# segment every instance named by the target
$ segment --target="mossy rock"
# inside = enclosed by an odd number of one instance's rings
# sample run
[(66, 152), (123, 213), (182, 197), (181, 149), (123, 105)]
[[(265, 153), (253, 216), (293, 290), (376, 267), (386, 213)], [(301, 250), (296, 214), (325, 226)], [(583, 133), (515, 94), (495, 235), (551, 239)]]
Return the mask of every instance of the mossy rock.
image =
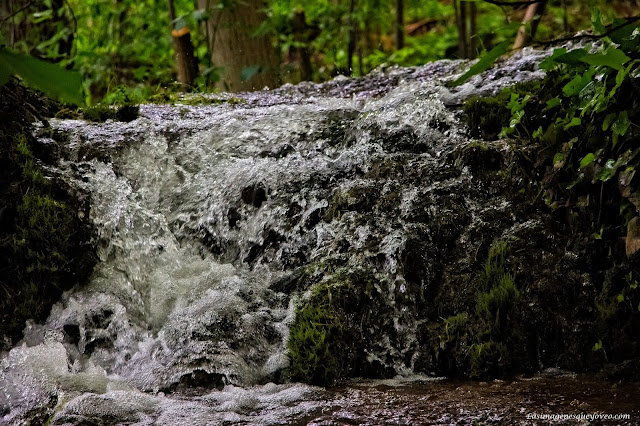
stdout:
[(371, 330), (381, 330), (385, 316), (381, 310), (384, 301), (377, 288), (381, 283), (371, 271), (342, 269), (323, 281), (313, 285), (307, 296), (300, 301), (296, 307), (294, 323), (291, 325), (288, 346), (291, 363), (290, 368), (291, 379), (317, 385), (332, 385), (348, 377), (362, 376), (369, 377), (391, 376), (393, 372), (373, 361), (367, 361), (366, 352), (376, 342)]
[(110, 119), (119, 121), (128, 122), (135, 120), (139, 115), (139, 106), (135, 105), (111, 106), (101, 104), (100, 104), (82, 109), (81, 114), (85, 120), (97, 122), (104, 122)]
[(466, 101), (463, 107), (463, 110), (472, 136), (481, 138), (485, 140), (496, 140), (503, 127), (508, 126), (510, 118), (510, 113), (506, 106), (509, 100), (508, 96), (504, 92), (494, 97), (473, 97)]
[(511, 324), (510, 314), (520, 301), (520, 294), (515, 285), (513, 274), (507, 270), (508, 244), (502, 240), (497, 240), (492, 245), (482, 268), (474, 280), (476, 288), (474, 300), (468, 300), (466, 310), (429, 325), (428, 337), (435, 368), (438, 374), (450, 376), (464, 376), (482, 379), (501, 376), (509, 371), (511, 354), (506, 343), (518, 339)]
[(504, 376), (509, 370), (510, 365), (509, 360), (509, 351), (504, 343), (497, 343), (493, 341), (487, 342), (473, 345), (470, 350), (470, 377), (476, 379), (482, 380)]
[(544, 79), (515, 84), (514, 86), (508, 87), (495, 96), (489, 97), (473, 97), (466, 101), (463, 107), (464, 116), (472, 137), (479, 138), (489, 141), (496, 140), (502, 129), (509, 126), (511, 118), (511, 112), (507, 107), (513, 92), (522, 98), (528, 95), (532, 98), (526, 108), (526, 113), (522, 122), (522, 128), (529, 129), (529, 135), (540, 126), (544, 128), (551, 124), (548, 120), (547, 114), (543, 114), (547, 101), (551, 98), (551, 94), (559, 93), (563, 84), (563, 76), (555, 71), (546, 75)]
[[(0, 337), (5, 345), (10, 345), (19, 339), (27, 319), (43, 320), (48, 315), (51, 305), (57, 301), (62, 292), (87, 279), (97, 259), (91, 244), (91, 228), (79, 218), (78, 211), (86, 212), (86, 206), (65, 187), (63, 182), (46, 175), (40, 159), (34, 155), (36, 142), (32, 135), (29, 117), (34, 120), (38, 114), (50, 114), (44, 100), (15, 84), (10, 83), (0, 88), (0, 149), (0, 252), (0, 288), (3, 294), (0, 300)], [(14, 100), (14, 104), (2, 102), (7, 99)]]
[(337, 190), (329, 201), (323, 218), (325, 222), (330, 222), (335, 218), (339, 218), (344, 212), (353, 211), (361, 213), (365, 213), (374, 207), (377, 201), (378, 194), (373, 190), (371, 186), (363, 185), (358, 185), (343, 192)]

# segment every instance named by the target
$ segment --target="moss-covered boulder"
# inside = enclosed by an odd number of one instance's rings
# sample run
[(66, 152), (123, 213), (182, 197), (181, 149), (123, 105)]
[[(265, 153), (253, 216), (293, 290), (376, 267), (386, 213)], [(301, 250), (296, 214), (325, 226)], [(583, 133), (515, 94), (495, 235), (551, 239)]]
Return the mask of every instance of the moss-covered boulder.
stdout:
[(97, 259), (90, 243), (91, 229), (80, 217), (88, 217), (87, 206), (82, 203), (60, 179), (47, 174), (42, 160), (33, 153), (41, 151), (31, 133), (31, 122), (53, 113), (49, 101), (15, 83), (11, 82), (0, 88), (0, 207), (0, 287), (2, 294), (0, 298), (0, 337), (5, 346), (9, 346), (19, 339), (27, 319), (43, 320), (47, 315), (51, 306), (64, 291), (86, 280)]
[(320, 385), (330, 385), (347, 377), (379, 377), (392, 376), (393, 372), (374, 359), (366, 356), (381, 342), (375, 338), (394, 325), (387, 323), (391, 311), (386, 306), (382, 290), (389, 285), (369, 271), (361, 269), (342, 268), (336, 272), (322, 274), (319, 282), (311, 283), (318, 280), (318, 276), (308, 275), (301, 277), (301, 286), (312, 285), (297, 304), (288, 342), (291, 363), (290, 374), (293, 380)]

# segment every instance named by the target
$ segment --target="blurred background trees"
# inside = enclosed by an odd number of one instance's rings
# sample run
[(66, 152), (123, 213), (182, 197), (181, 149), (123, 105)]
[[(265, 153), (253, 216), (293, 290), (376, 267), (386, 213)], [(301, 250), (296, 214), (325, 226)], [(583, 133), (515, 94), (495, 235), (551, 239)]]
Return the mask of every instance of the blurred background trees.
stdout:
[[(306, 80), (323, 81), (340, 74), (360, 76), (383, 64), (412, 66), (443, 58), (474, 58), (482, 51), (506, 40), (518, 40), (518, 45), (555, 38), (590, 27), (590, 5), (599, 6), (606, 21), (616, 16), (631, 16), (640, 13), (640, 0), (613, 1), (551, 0), (531, 4), (527, 1), (398, 0), (0, 0), (0, 44), (80, 71), (84, 78), (85, 90), (91, 101), (116, 102), (125, 86), (129, 96), (145, 99), (158, 92), (193, 90), (257, 90), (282, 83)], [(177, 83), (176, 73), (184, 56), (181, 48), (191, 46), (195, 69)]]

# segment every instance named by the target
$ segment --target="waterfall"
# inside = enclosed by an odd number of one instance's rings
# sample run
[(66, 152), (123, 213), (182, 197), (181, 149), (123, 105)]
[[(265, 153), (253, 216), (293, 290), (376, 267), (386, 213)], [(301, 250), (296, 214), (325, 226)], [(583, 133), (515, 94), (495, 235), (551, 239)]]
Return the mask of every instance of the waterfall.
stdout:
[[(456, 150), (468, 142), (455, 107), (469, 95), (494, 92), (512, 81), (539, 76), (533, 64), (538, 56), (528, 53), (509, 62), (510, 70), (453, 90), (443, 84), (462, 70), (459, 63), (443, 61), (414, 69), (392, 68), (360, 80), (340, 79), (321, 85), (286, 86), (275, 91), (240, 96), (239, 101), (196, 105), (141, 105), (141, 117), (130, 123), (110, 122), (98, 124), (74, 120), (51, 120), (55, 130), (64, 136), (59, 162), (49, 170), (88, 198), (99, 261), (88, 283), (65, 293), (44, 324), (27, 323), (24, 340), (2, 356), (0, 363), (0, 413), (3, 423), (17, 424), (28, 418), (50, 419), (52, 424), (70, 424), (88, 419), (135, 424), (200, 424), (228, 422), (278, 423), (317, 408), (319, 403), (304, 403), (305, 396), (320, 391), (315, 387), (288, 382), (289, 357), (287, 343), (297, 304), (310, 296), (311, 287), (295, 288), (290, 283), (312, 265), (333, 265), (344, 272), (365, 268), (373, 275), (374, 317), (362, 333), (370, 343), (361, 354), (370, 371), (384, 375), (413, 374), (421, 357), (420, 334), (433, 277), (431, 266), (468, 223), (491, 207), (506, 214), (510, 204), (499, 196), (489, 202), (472, 198), (473, 173), (453, 161)], [(410, 259), (423, 255), (420, 272), (413, 271)], [(325, 282), (335, 271), (334, 266), (323, 271)]]

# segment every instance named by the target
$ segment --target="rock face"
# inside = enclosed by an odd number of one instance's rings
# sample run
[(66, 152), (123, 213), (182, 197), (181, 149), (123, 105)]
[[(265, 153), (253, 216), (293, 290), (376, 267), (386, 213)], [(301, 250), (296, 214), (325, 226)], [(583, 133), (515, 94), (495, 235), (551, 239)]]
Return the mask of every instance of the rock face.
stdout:
[(46, 164), (57, 163), (58, 157), (46, 144), (38, 143), (31, 134), (33, 122), (51, 113), (55, 104), (21, 85), (14, 79), (0, 87), (0, 295), (0, 350), (8, 349), (22, 338), (22, 330), (27, 319), (46, 320), (51, 307), (60, 297), (62, 292), (87, 279), (96, 261), (90, 244), (91, 230), (80, 217), (88, 207), (73, 189), (46, 168)]
[(383, 377), (414, 373), (485, 378), (552, 367), (573, 370), (596, 370), (605, 363), (604, 351), (592, 351), (595, 342), (611, 335), (607, 358), (616, 362), (640, 355), (631, 322), (612, 336), (612, 322), (622, 313), (610, 301), (634, 263), (614, 264), (606, 245), (592, 238), (589, 211), (577, 217), (549, 210), (539, 198), (540, 168), (534, 160), (540, 147), (515, 142), (472, 140), (461, 120), (460, 106), (470, 95), (494, 94), (508, 84), (541, 76), (535, 64), (546, 52), (524, 51), (456, 90), (443, 84), (465, 68), (463, 63), (439, 62), (415, 69), (389, 69), (358, 80), (340, 79), (321, 85), (286, 86), (271, 92), (245, 94), (232, 103), (203, 106), (141, 105), (141, 118), (129, 123), (90, 124), (78, 121), (54, 121), (59, 140), (41, 139), (55, 146), (59, 161), (55, 169), (72, 187), (90, 197), (90, 219), (96, 229), (99, 263), (88, 286), (65, 294), (44, 325), (32, 325), (26, 332), (25, 345), (5, 354), (0, 369), (5, 420), (16, 421), (34, 410), (50, 413), (61, 391), (77, 397), (58, 410), (51, 424), (105, 418), (87, 392), (102, 394), (114, 405), (109, 418), (132, 420), (135, 413), (170, 422), (176, 407), (140, 392), (211, 392), (226, 385), (244, 386), (292, 380), (326, 385), (352, 376)]

